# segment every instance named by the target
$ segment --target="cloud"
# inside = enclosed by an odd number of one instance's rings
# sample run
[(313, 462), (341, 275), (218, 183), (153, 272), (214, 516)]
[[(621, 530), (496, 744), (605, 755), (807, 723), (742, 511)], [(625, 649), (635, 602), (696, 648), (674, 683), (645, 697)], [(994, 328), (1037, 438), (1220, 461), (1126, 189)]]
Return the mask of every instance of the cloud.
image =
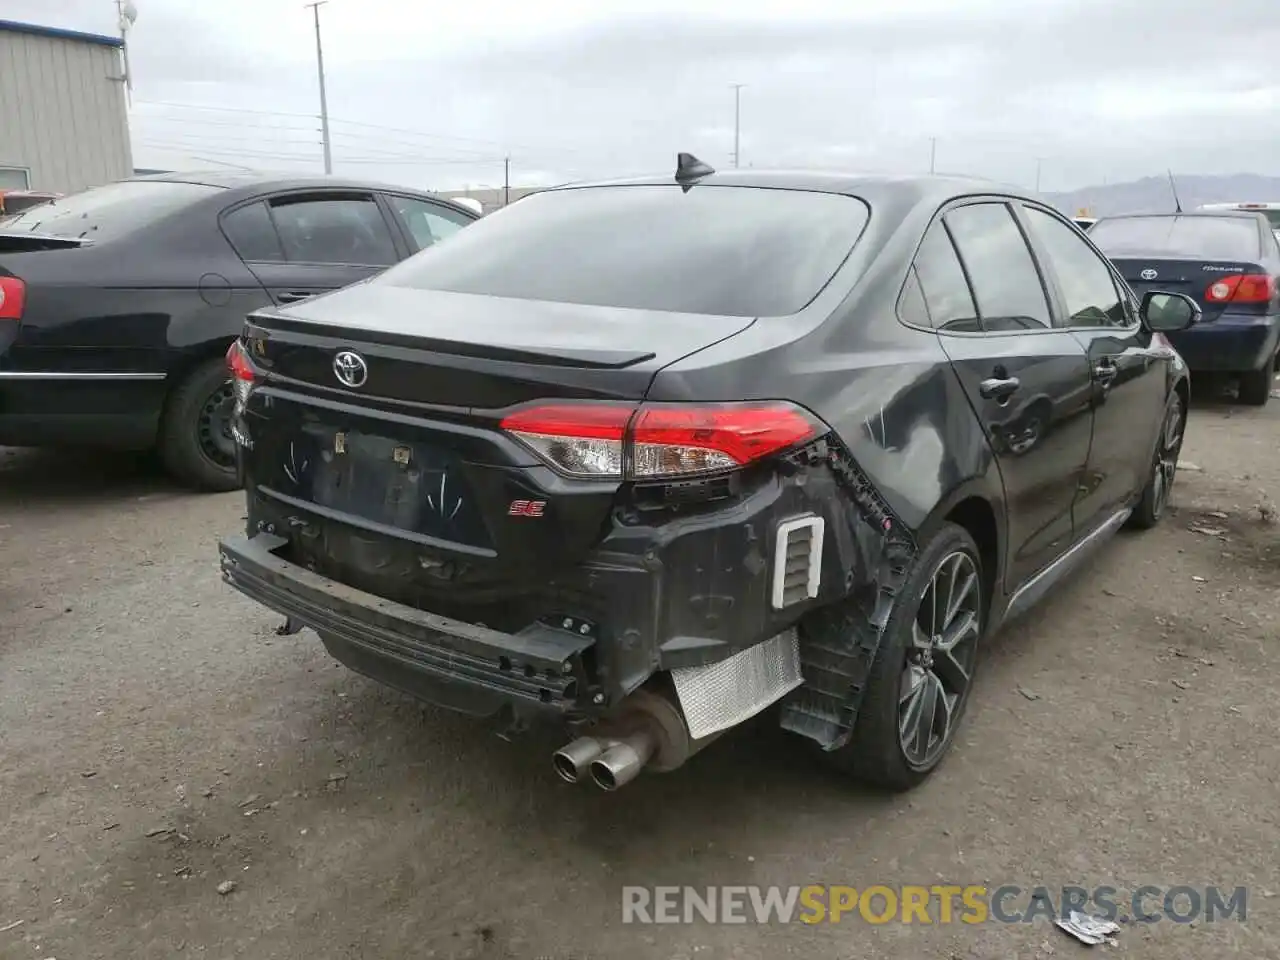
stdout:
[[(1280, 7), (1271, 0), (1232, 0), (1230, 16), (1206, 17), (1203, 0), (894, 0), (740, 0), (732, 5), (654, 0), (547, 0), (533, 5), (496, 0), (431, 5), (392, 0), (331, 0), (322, 10), (334, 158), (337, 170), (432, 187), (501, 183), (508, 155), (515, 184), (668, 169), (677, 150), (691, 150), (718, 167), (733, 163), (734, 83), (741, 83), (741, 162), (756, 166), (825, 166), (880, 171), (925, 171), (934, 155), (938, 169), (1034, 185), (1038, 169), (1043, 189), (1062, 189), (1176, 169), (1208, 174), (1280, 167), (1280, 79), (1264, 51), (1280, 49)], [(195, 157), (288, 169), (319, 168), (314, 22), (293, 0), (223, 0), (216, 4), (145, 0), (132, 36), (137, 160), (156, 165), (190, 164)], [(60, 25), (110, 32), (114, 15), (104, 0), (10, 0), (16, 19), (58, 18)]]

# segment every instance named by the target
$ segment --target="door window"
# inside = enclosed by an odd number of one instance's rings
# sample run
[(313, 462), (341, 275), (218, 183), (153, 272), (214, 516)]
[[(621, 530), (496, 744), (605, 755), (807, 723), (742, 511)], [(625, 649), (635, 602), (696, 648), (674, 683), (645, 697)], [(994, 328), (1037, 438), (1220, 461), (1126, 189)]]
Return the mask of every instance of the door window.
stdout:
[(364, 197), (283, 199), (272, 202), (272, 212), (287, 260), (299, 263), (325, 263), (384, 266), (396, 263), (397, 257), (393, 240), (381, 211), (372, 196)]
[(265, 203), (257, 202), (232, 211), (224, 216), (221, 223), (223, 231), (241, 259), (250, 262), (279, 262), (285, 260), (280, 240)]
[(472, 222), (470, 218), (432, 203), (414, 198), (391, 195), (388, 198), (409, 229), (417, 249), (421, 250), (447, 237)]
[(1043, 285), (1023, 235), (1009, 208), (1003, 203), (992, 202), (962, 206), (946, 214), (945, 219), (969, 275), (984, 331), (1008, 331), (1044, 329), (1050, 327), (1050, 312)]
[[(934, 223), (927, 231), (914, 261), (914, 277), (921, 296), (919, 303), (925, 307), (924, 324), (941, 331), (956, 332), (979, 332), (982, 328), (969, 286), (947, 231), (940, 221)], [(910, 291), (904, 289), (904, 301), (900, 307), (902, 319), (912, 323)]]
[(1129, 321), (1110, 269), (1097, 253), (1071, 228), (1051, 215), (1033, 208), (1024, 208), (1030, 228), (1044, 250), (1065, 302), (1066, 309), (1065, 324), (1070, 327), (1129, 326)]

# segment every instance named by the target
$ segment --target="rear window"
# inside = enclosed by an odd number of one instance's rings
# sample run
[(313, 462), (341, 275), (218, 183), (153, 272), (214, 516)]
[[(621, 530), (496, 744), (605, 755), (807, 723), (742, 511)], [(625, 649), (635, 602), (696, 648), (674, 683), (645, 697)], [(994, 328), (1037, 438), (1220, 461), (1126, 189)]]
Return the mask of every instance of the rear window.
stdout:
[(1089, 230), (1089, 238), (1104, 252), (1112, 257), (1130, 254), (1161, 255), (1175, 257), (1218, 259), (1252, 259), (1260, 255), (1260, 236), (1256, 221), (1243, 217), (1181, 216), (1151, 216), (1102, 219)]
[(97, 242), (117, 237), (150, 224), (191, 203), (218, 192), (220, 188), (196, 184), (159, 181), (121, 181), (56, 199), (11, 216), (0, 218), (0, 231), (8, 233), (31, 233), (62, 237), (82, 238)]
[(814, 192), (739, 187), (697, 186), (687, 192), (675, 184), (568, 189), (532, 195), (479, 221), (384, 273), (375, 283), (464, 293), (601, 306), (741, 317), (780, 316), (798, 312), (819, 293), (847, 257), (870, 217), (866, 203), (852, 197)]

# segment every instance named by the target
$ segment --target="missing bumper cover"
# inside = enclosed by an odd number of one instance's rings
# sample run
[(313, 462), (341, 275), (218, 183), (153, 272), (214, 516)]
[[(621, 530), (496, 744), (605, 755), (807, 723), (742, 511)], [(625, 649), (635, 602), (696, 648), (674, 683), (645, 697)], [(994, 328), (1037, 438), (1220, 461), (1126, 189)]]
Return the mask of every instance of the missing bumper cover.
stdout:
[(682, 711), (687, 721), (690, 735), (697, 740), (738, 724), (760, 712), (802, 684), (797, 630), (792, 628), (724, 660), (705, 666), (672, 669), (671, 674)]

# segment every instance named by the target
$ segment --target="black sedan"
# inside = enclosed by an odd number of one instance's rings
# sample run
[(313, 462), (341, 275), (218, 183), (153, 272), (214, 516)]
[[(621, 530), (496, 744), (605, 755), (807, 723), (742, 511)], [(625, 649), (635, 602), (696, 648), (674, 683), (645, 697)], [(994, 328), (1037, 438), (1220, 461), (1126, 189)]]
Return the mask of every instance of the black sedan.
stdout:
[(335, 178), (288, 179), (232, 174), (166, 174), (121, 181), (55, 200), (0, 220), (0, 444), (20, 446), (107, 446), (126, 449), (158, 448), (171, 472), (199, 488), (222, 491), (236, 486), (234, 447), (228, 429), (232, 398), (224, 357), (248, 313), (263, 306), (295, 302), (366, 279), (478, 219), (473, 211), (423, 192)]
[(540, 717), (565, 721), (576, 735), (553, 759), (560, 776), (616, 790), (644, 769), (669, 770), (740, 722), (776, 704), (779, 723), (864, 780), (902, 790), (931, 773), (954, 741), (985, 638), (1046, 595), (1123, 525), (1150, 527), (1162, 517), (1174, 478), (1187, 410), (1188, 372), (1164, 333), (1193, 323), (1200, 309), (1190, 297), (1151, 290), (1139, 301), (1094, 244), (1062, 214), (1020, 191), (963, 179), (715, 171), (684, 155), (675, 176), (551, 189), (491, 215), (455, 238), (357, 287), (252, 315), (229, 358), (239, 396), (234, 427), (247, 494), (247, 530), (221, 543), (223, 575), (236, 589), (289, 617), (285, 632), (311, 626), (338, 660), (384, 682), (469, 714), (507, 717), (513, 731)]

